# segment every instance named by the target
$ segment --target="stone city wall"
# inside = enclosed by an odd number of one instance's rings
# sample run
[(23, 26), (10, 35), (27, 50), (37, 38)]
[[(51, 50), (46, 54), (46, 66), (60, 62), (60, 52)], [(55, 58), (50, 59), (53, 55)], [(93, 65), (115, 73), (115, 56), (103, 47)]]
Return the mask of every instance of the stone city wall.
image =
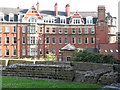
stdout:
[[(9, 76), (24, 77), (41, 78), (51, 79), (67, 81), (83, 83), (98, 84), (103, 84), (103, 85), (115, 83), (120, 83), (120, 65), (118, 64), (100, 64), (96, 63), (78, 62), (71, 62), (53, 61), (28, 61), (28, 64), (27, 61), (19, 61), (17, 62), (13, 60), (9, 60), (8, 62), (8, 66), (4, 67), (2, 70), (2, 75), (5, 76)], [(5, 63), (3, 66), (6, 65)]]

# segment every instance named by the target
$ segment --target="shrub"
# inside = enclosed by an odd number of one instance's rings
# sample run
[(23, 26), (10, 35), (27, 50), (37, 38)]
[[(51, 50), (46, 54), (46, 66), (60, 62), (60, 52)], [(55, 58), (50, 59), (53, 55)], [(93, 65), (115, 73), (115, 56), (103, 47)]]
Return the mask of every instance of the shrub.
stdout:
[(91, 52), (86, 51), (88, 50), (84, 50), (82, 51), (78, 51), (80, 52), (75, 51), (74, 54), (75, 57), (70, 60), (73, 61), (78, 61), (87, 62), (100, 63), (105, 63), (114, 64), (112, 63), (117, 64), (118, 63), (116, 59), (115, 61), (115, 57), (114, 59), (113, 55), (105, 55), (97, 53)]

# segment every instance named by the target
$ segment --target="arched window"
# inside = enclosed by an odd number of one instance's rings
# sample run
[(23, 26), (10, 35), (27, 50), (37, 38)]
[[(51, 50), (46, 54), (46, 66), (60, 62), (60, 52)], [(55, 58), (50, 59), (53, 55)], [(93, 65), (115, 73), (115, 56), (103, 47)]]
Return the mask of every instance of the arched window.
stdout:
[(93, 24), (93, 17), (92, 16), (88, 16), (87, 18), (86, 16), (86, 24)]
[(0, 21), (4, 21), (4, 15), (1, 11), (0, 14)]
[(14, 21), (14, 15), (15, 14), (11, 13), (9, 15), (9, 21)]
[(28, 22), (37, 22), (37, 19), (33, 17), (29, 19)]

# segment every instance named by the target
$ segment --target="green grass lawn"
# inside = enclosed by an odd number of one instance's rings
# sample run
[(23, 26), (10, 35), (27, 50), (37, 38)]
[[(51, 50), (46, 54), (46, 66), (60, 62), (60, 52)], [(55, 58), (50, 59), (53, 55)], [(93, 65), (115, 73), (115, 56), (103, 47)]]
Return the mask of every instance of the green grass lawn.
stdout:
[(55, 81), (44, 80), (36, 79), (27, 78), (23, 78), (9, 77), (2, 77), (2, 88), (101, 88), (102, 86), (103, 85), (91, 84), (82, 84), (70, 82)]

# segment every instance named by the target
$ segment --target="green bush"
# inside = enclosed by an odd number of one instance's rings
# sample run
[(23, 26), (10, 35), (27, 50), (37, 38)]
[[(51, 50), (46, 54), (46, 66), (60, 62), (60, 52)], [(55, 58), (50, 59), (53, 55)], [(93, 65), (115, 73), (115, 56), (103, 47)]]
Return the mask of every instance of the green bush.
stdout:
[(78, 51), (80, 52), (76, 51), (75, 50), (74, 55), (75, 57), (70, 60), (73, 61), (78, 61), (87, 62), (100, 63), (104, 63), (115, 64), (120, 63), (116, 60), (115, 59), (113, 56), (114, 55), (105, 55), (97, 53), (91, 52), (86, 51), (88, 50), (84, 50), (82, 51)]

